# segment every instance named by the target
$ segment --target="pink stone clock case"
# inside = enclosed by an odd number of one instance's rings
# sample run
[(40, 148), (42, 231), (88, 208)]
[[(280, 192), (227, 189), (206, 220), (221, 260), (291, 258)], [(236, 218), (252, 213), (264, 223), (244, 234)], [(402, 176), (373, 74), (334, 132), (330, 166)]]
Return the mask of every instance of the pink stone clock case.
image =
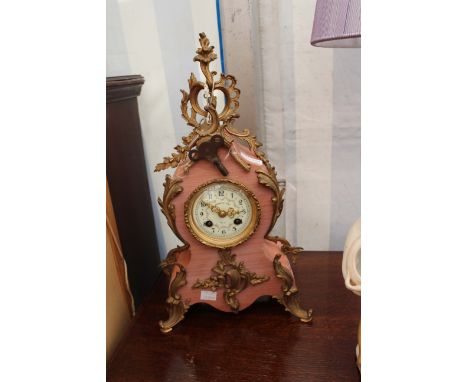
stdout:
[[(234, 143), (230, 150), (236, 150), (243, 160), (251, 165), (250, 171), (244, 170), (233, 158), (228, 149), (224, 148), (219, 149), (218, 155), (229, 174), (227, 178), (241, 183), (253, 192), (259, 202), (261, 210), (260, 222), (256, 230), (248, 240), (232, 248), (232, 253), (236, 254), (236, 261), (242, 261), (250, 272), (254, 272), (258, 275), (271, 277), (268, 281), (254, 286), (250, 286), (236, 296), (240, 303), (239, 311), (245, 309), (262, 295), (277, 296), (282, 295), (281, 282), (275, 275), (273, 264), (275, 255), (282, 254), (281, 243), (275, 243), (264, 238), (271, 223), (273, 212), (272, 198), (274, 194), (271, 190), (258, 182), (256, 169), (267, 171), (262, 161), (250, 150), (239, 144)], [(183, 191), (173, 199), (176, 217), (175, 221), (176, 227), (181, 236), (190, 244), (189, 248), (177, 254), (177, 262), (183, 265), (187, 272), (186, 278), (187, 284), (176, 291), (182, 296), (182, 300), (191, 305), (201, 302), (209, 304), (222, 311), (230, 312), (231, 308), (224, 300), (221, 289), (216, 292), (216, 300), (201, 300), (201, 289), (191, 288), (199, 280), (204, 280), (212, 275), (212, 269), (219, 259), (217, 248), (207, 246), (199, 242), (186, 227), (184, 216), (184, 204), (193, 190), (201, 184), (217, 179), (224, 178), (220, 172), (210, 161), (200, 160), (191, 166), (188, 173), (184, 173), (184, 167), (187, 163), (182, 161), (175, 170), (174, 177), (184, 180), (181, 184)], [(280, 263), (292, 274), (290, 263), (286, 256), (281, 256)], [(171, 282), (179, 270), (177, 266), (172, 271)]]

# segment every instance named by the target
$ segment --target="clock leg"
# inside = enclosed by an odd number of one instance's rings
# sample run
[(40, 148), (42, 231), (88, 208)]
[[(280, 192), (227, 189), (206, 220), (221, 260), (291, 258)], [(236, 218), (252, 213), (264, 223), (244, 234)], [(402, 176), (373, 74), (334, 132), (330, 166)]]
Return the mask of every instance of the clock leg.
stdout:
[(282, 266), (280, 259), (282, 255), (278, 253), (274, 258), (273, 264), (275, 271), (277, 277), (282, 280), (282, 284), (283, 296), (272, 296), (276, 299), (286, 308), (284, 309), (297, 317), (303, 322), (308, 322), (312, 320), (312, 309), (304, 310), (300, 305), (298, 294), (298, 289), (294, 285), (294, 281), (293, 277), (289, 271)]
[(189, 305), (183, 301), (181, 295), (177, 294), (177, 290), (183, 286), (187, 284), (186, 277), (186, 273), (185, 269), (182, 265), (178, 264), (173, 265), (179, 267), (179, 270), (176, 274), (174, 278), (171, 282), (169, 288), (169, 295), (166, 301), (168, 305), (168, 309), (169, 315), (168, 319), (164, 321), (160, 319), (159, 324), (160, 328), (163, 333), (167, 333), (171, 331), (173, 327), (183, 319), (185, 314), (188, 309)]

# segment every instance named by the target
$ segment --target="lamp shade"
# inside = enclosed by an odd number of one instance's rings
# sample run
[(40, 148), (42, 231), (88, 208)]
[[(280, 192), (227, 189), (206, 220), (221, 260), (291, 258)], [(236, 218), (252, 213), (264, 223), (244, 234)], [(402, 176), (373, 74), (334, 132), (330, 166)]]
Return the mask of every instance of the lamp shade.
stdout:
[(361, 44), (361, 0), (317, 0), (311, 39), (311, 44), (318, 47), (345, 48), (360, 48)]

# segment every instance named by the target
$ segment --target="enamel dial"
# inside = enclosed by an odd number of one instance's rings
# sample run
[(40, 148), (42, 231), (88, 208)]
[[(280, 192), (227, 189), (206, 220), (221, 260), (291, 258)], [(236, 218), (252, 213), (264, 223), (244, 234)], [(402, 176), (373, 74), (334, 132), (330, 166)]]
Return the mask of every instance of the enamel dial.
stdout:
[(240, 183), (225, 179), (219, 179), (199, 186), (190, 196), (185, 207), (185, 215), (187, 227), (198, 240), (207, 245), (220, 248), (232, 247), (248, 239), (255, 230), (258, 224), (260, 216), (259, 204), (253, 193)]

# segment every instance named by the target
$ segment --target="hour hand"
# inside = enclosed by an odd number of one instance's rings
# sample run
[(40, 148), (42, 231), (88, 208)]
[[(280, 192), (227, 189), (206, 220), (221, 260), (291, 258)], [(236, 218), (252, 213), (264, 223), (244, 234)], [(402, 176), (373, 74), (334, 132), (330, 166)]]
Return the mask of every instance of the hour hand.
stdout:
[(212, 211), (218, 214), (218, 216), (223, 217), (228, 216), (232, 218), (233, 217), (238, 214), (239, 214), (239, 211), (231, 207), (229, 207), (227, 211), (223, 210), (216, 206), (211, 204), (208, 202), (204, 201), (203, 203), (207, 205)]
[(218, 148), (223, 146), (223, 138), (219, 135), (215, 135), (208, 141), (204, 142), (199, 145), (197, 149), (193, 149), (189, 151), (189, 158), (193, 161), (197, 161), (200, 159), (205, 159), (211, 161), (218, 169), (222, 174), (222, 175), (226, 176), (230, 173), (228, 171), (222, 163), (217, 154)]

